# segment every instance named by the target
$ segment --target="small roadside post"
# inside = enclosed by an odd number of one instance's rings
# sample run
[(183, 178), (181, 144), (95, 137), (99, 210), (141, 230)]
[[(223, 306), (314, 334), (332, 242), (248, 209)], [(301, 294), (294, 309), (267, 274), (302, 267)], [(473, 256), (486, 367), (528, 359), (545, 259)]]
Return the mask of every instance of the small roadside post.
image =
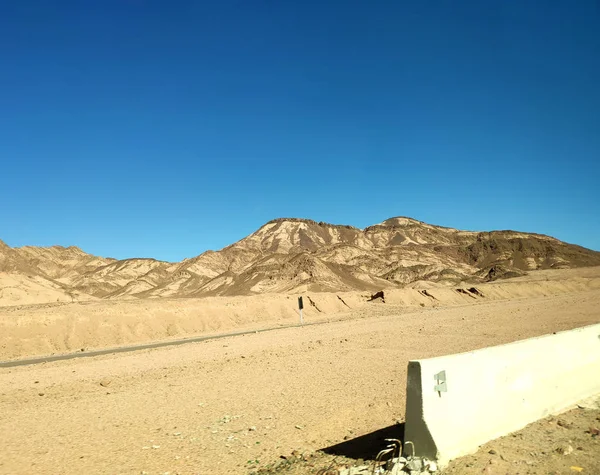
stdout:
[(303, 324), (303, 313), (302, 315), (303, 307), (303, 299), (301, 295), (299, 298), (298, 296), (298, 303), (300, 318), (300, 324)]

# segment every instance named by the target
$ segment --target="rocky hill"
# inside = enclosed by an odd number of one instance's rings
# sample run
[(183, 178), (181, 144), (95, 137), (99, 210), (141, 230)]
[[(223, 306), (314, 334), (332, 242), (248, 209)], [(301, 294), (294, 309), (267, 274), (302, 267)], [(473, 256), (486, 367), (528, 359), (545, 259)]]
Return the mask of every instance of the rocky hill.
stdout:
[(175, 264), (151, 259), (118, 260), (90, 255), (75, 247), (33, 247), (11, 248), (0, 241), (0, 304), (32, 303), (103, 298), (120, 298), (198, 297), (216, 295), (240, 295), (270, 292), (335, 291), (357, 290), (376, 291), (394, 287), (432, 285), (454, 285), (460, 282), (481, 282), (521, 275), (530, 270), (600, 265), (600, 253), (542, 235), (509, 231), (473, 232), (431, 225), (407, 217), (396, 217), (364, 229), (294, 218), (281, 218), (269, 222), (247, 237), (219, 251), (210, 251)]

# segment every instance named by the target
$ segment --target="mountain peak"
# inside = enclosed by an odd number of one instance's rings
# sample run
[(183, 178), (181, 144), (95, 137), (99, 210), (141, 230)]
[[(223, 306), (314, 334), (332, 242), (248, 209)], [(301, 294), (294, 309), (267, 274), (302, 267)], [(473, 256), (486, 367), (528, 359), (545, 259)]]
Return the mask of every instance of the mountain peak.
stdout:
[(276, 218), (269, 221), (262, 227), (272, 224), (285, 223), (303, 223), (309, 225), (319, 226), (326, 227), (341, 227), (349, 229), (359, 229), (351, 225), (335, 224), (328, 223), (322, 221), (318, 222), (314, 220), (305, 218), (285, 217), (280, 218)]
[(351, 240), (361, 231), (357, 228), (346, 225), (335, 225), (323, 222), (318, 222), (310, 219), (296, 218), (278, 218), (268, 222), (252, 234), (233, 245), (227, 249), (237, 248), (252, 249), (259, 252), (282, 253), (290, 253), (306, 251), (313, 251), (319, 248)]
[(409, 217), (401, 216), (396, 217), (388, 218), (379, 225), (392, 226), (403, 227), (417, 225), (427, 225), (423, 222)]

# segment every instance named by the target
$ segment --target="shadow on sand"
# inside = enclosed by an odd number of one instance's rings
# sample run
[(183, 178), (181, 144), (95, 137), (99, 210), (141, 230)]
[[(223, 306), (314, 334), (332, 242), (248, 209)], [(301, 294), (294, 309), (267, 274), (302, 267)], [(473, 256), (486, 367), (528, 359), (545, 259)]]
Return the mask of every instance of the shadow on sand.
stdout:
[(379, 452), (385, 448), (388, 444), (384, 439), (398, 439), (404, 442), (404, 435), (405, 423), (399, 423), (337, 444), (321, 449), (321, 451), (329, 455), (342, 456), (353, 459), (374, 460)]

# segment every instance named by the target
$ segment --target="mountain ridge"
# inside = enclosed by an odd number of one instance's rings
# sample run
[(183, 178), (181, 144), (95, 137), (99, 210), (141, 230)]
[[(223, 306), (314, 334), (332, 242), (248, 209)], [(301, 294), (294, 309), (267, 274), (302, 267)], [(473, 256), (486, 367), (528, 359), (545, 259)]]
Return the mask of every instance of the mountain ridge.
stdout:
[[(301, 218), (277, 218), (269, 221), (247, 236), (218, 251), (207, 251), (179, 262), (166, 262), (151, 258), (131, 258), (119, 260), (87, 254), (76, 246), (23, 247), (11, 248), (0, 240), (0, 271), (5, 281), (8, 275), (13, 276), (10, 287), (0, 278), (0, 303), (26, 301), (37, 292), (42, 302), (47, 294), (60, 301), (136, 298), (193, 297), (221, 295), (244, 295), (270, 292), (339, 291), (357, 290), (374, 291), (400, 287), (424, 281), (437, 285), (451, 286), (463, 282), (473, 283), (517, 276), (532, 270), (600, 265), (600, 252), (569, 244), (547, 235), (509, 230), (485, 231), (467, 231), (429, 224), (406, 216), (397, 216), (363, 229), (348, 225), (338, 225)], [(19, 283), (15, 285), (15, 275), (19, 275)]]

